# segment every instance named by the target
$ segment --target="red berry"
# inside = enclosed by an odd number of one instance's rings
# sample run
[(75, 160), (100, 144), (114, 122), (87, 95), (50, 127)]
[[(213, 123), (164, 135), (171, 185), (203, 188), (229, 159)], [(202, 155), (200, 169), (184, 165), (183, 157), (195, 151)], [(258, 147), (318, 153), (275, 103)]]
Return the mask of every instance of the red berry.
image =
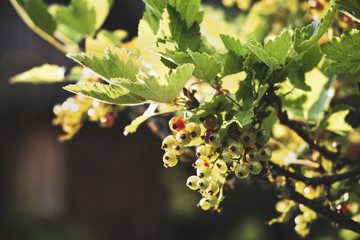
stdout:
[(174, 117), (170, 119), (169, 124), (169, 126), (170, 130), (176, 133), (180, 131), (185, 129), (186, 125), (185, 120), (182, 118), (178, 116), (174, 116)]
[(315, 9), (320, 11), (324, 9), (324, 7), (322, 3), (318, 1), (314, 2), (313, 2), (310, 7), (311, 9)]
[(101, 122), (101, 126), (104, 127), (112, 127), (114, 124), (114, 118), (111, 114), (107, 114), (107, 115), (104, 116), (106, 117), (102, 117), (100, 120)]
[(209, 144), (209, 142), (211, 135), (217, 132), (217, 130), (213, 129), (207, 129), (204, 134), (204, 139), (206, 144)]
[(340, 209), (342, 213), (345, 213), (349, 211), (349, 204), (344, 205), (346, 206), (341, 206)]

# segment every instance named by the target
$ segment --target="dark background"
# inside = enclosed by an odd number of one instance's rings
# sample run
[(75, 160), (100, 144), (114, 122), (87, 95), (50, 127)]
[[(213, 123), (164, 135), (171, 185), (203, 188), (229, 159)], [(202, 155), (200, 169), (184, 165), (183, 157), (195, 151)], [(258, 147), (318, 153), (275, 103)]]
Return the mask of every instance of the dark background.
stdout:
[[(196, 207), (201, 195), (186, 188), (185, 181), (193, 173), (190, 164), (179, 164), (178, 168), (165, 169), (162, 165), (161, 139), (156, 136), (144, 125), (136, 133), (126, 137), (122, 134), (123, 128), (132, 121), (125, 113), (117, 117), (114, 128), (102, 129), (95, 123), (87, 123), (73, 139), (64, 143), (58, 143), (57, 136), (61, 134), (61, 129), (51, 126), (52, 109), (55, 104), (63, 102), (71, 94), (61, 89), (62, 84), (48, 85), (9, 85), (8, 79), (16, 74), (45, 63), (57, 64), (68, 67), (73, 66), (73, 62), (29, 29), (6, 0), (0, 2), (0, 117), (1, 205), (1, 239), (8, 240), (32, 239), (36, 240), (67, 239), (81, 240), (150, 239), (242, 239), (246, 240), (265, 239), (299, 239), (292, 229), (294, 225), (292, 220), (286, 225), (276, 224), (270, 228), (264, 223), (277, 215), (274, 206), (277, 200), (276, 196), (256, 189), (238, 189), (225, 192), (226, 199), (223, 204), (224, 213), (205, 212)], [(116, 0), (112, 11), (104, 27), (111, 30), (120, 28), (125, 29), (133, 36), (137, 33), (137, 22), (142, 16), (144, 5), (140, 0)], [(314, 226), (309, 239), (338, 239), (336, 233), (325, 220), (319, 220)]]

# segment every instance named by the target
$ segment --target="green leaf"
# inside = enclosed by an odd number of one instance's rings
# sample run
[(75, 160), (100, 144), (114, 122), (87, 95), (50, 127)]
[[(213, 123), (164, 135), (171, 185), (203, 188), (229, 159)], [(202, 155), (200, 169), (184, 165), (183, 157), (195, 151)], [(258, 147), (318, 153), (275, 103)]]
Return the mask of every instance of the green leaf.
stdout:
[(348, 13), (357, 19), (360, 19), (360, 5), (358, 0), (335, 0), (335, 3), (338, 7), (340, 11), (344, 11), (344, 12)]
[(330, 101), (333, 96), (333, 86), (334, 80), (330, 79), (326, 76), (317, 68), (305, 74), (305, 84), (311, 88), (311, 91), (305, 91), (294, 87), (288, 80), (283, 82), (280, 85), (279, 94), (282, 95), (282, 99), (283, 105), (286, 110), (292, 114), (297, 117), (304, 118), (308, 120), (318, 121), (322, 116), (324, 112), (329, 105)]
[(135, 80), (137, 79), (136, 75), (139, 73), (141, 64), (140, 60), (130, 53), (126, 52), (125, 48), (120, 49), (116, 47), (114, 48), (110, 47), (105, 49), (104, 53), (97, 52), (89, 53), (83, 53), (79, 54), (73, 53), (67, 54), (67, 58), (68, 57), (74, 60), (84, 66), (90, 69), (101, 77), (105, 80), (109, 82), (113, 78), (126, 78), (131, 80)]
[(154, 35), (155, 34), (158, 32), (160, 26), (160, 22), (159, 22), (161, 18), (161, 14), (159, 19), (147, 4), (145, 7), (145, 10), (142, 19), (146, 21), (149, 25)]
[(111, 7), (112, 1), (106, 0), (72, 0), (68, 6), (52, 5), (52, 11), (55, 19), (60, 23), (82, 34), (87, 35), (93, 35), (98, 28), (102, 25), (106, 18), (109, 12)]
[(172, 40), (174, 40), (177, 45), (179, 50), (184, 52), (188, 49), (194, 51), (198, 51), (200, 47), (201, 43), (201, 39), (200, 28), (199, 24), (196, 22), (190, 27), (188, 29), (186, 22), (182, 20), (179, 12), (174, 8), (169, 5), (167, 9), (169, 16), (169, 28)]
[(233, 107), (233, 103), (228, 99), (227, 99), (225, 95), (219, 95), (215, 94), (213, 95), (208, 97), (201, 103), (199, 108), (203, 110), (205, 110), (204, 111), (203, 115), (199, 115), (199, 117), (204, 116), (211, 114), (218, 114), (224, 111), (226, 111), (232, 108)]
[(193, 65), (194, 63), (195, 69), (193, 75), (198, 78), (204, 81), (209, 83), (214, 80), (214, 79), (220, 71), (221, 69), (221, 64), (220, 64), (216, 61), (214, 57), (207, 55), (209, 54), (203, 53), (193, 52), (189, 50), (188, 53), (192, 60)]
[(144, 74), (142, 80), (139, 75), (139, 80), (135, 80), (137, 81), (122, 78), (118, 78), (112, 79), (113, 83), (118, 85), (124, 87), (130, 91), (148, 100), (151, 100), (157, 102), (171, 103), (176, 97), (182, 89), (191, 76), (193, 71), (195, 67), (191, 64), (185, 64), (178, 67), (170, 75), (166, 73), (164, 77), (145, 76)]
[(28, 25), (37, 32), (36, 29), (37, 29), (51, 36), (52, 36), (56, 28), (56, 23), (52, 16), (49, 14), (47, 5), (41, 0), (10, 0), (13, 5), (19, 14)]
[(249, 108), (246, 109), (242, 111), (238, 111), (235, 115), (235, 117), (239, 123), (241, 127), (243, 127), (249, 124), (253, 121), (254, 115), (254, 110), (253, 112), (254, 106), (255, 105), (250, 105)]
[[(337, 6), (333, 6), (332, 8), (328, 10), (328, 11), (318, 26), (315, 26), (310, 28), (306, 27), (300, 30), (303, 37), (303, 35), (306, 37), (299, 39), (299, 31), (295, 31), (295, 35), (294, 46), (295, 50), (299, 53), (305, 52), (321, 38), (330, 26), (333, 20), (337, 10)], [(300, 44), (297, 46), (298, 42)], [(305, 32), (302, 31), (304, 30)]]
[(25, 72), (18, 74), (10, 79), (11, 84), (12, 83), (49, 83), (60, 82), (65, 80), (65, 68), (57, 65), (53, 65), (45, 64), (44, 65), (37, 67), (35, 67)]
[(245, 46), (242, 44), (240, 40), (235, 39), (232, 37), (227, 35), (221, 34), (220, 35), (221, 39), (227, 49), (230, 51), (230, 50), (234, 52), (239, 56), (241, 56), (245, 57), (248, 53), (248, 52)]
[(294, 61), (288, 65), (287, 68), (289, 72), (289, 73), (288, 77), (291, 83), (295, 88), (300, 89), (306, 91), (310, 91), (311, 89), (311, 87), (306, 84), (305, 81), (305, 71), (304, 71), (302, 66), (301, 61)]
[(276, 70), (276, 69), (280, 68), (279, 63), (276, 59), (270, 56), (263, 48), (261, 44), (255, 41), (244, 42), (245, 47), (249, 50), (248, 51), (252, 53), (263, 62), (272, 70)]
[(338, 133), (342, 135), (345, 132), (353, 132), (354, 130), (345, 120), (345, 119), (351, 109), (348, 106), (344, 105), (338, 105), (334, 107), (333, 107), (328, 115), (321, 121), (316, 130), (318, 132), (325, 129)]
[(112, 84), (104, 84), (95, 82), (93, 83), (82, 82), (80, 83), (66, 86), (64, 89), (77, 94), (83, 95), (87, 97), (93, 98), (104, 102), (112, 104), (129, 105), (136, 105), (145, 103), (146, 101), (145, 99), (139, 96), (120, 86)]
[(238, 56), (234, 51), (230, 50), (226, 53), (225, 58), (224, 68), (223, 70), (222, 77), (233, 74), (243, 71), (243, 63), (245, 60), (246, 59), (242, 56)]
[(185, 0), (187, 1), (181, 0), (169, 0), (169, 4), (176, 9), (176, 10), (180, 15), (182, 20), (185, 21), (188, 29), (196, 22), (198, 23), (196, 24), (200, 24), (203, 18), (203, 14), (204, 13), (199, 10), (201, 0)]
[(319, 63), (323, 56), (323, 55), (320, 50), (320, 44), (317, 42), (308, 50), (301, 55), (301, 65), (304, 72), (308, 72), (315, 68)]
[(330, 73), (349, 73), (354, 74), (360, 71), (360, 54), (359, 50), (360, 42), (360, 34), (358, 30), (352, 29), (353, 30), (348, 30), (343, 33), (340, 38), (335, 38), (332, 40), (325, 43), (321, 46), (321, 50), (325, 55), (326, 59), (330, 61), (330, 63), (325, 70)]
[[(143, 0), (146, 5), (146, 7), (148, 10), (148, 12), (156, 17), (158, 21), (161, 19), (162, 19), (162, 15), (168, 1), (169, 0)], [(149, 23), (150, 25), (150, 22)]]
[(290, 49), (292, 45), (292, 39), (291, 35), (289, 31), (284, 31), (281, 35), (277, 37), (273, 40), (270, 39), (264, 46), (264, 50), (270, 55), (268, 56), (275, 58), (278, 62), (280, 64), (284, 65), (286, 59), (289, 53)]

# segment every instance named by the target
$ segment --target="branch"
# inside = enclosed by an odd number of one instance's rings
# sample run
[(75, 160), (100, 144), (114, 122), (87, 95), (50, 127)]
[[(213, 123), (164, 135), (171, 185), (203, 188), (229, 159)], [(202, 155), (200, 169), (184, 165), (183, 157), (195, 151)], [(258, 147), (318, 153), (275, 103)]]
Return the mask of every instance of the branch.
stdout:
[(295, 172), (291, 172), (280, 166), (274, 163), (269, 164), (272, 166), (272, 171), (274, 171), (278, 174), (287, 177), (303, 182), (307, 185), (317, 186), (318, 185), (322, 184), (330, 186), (332, 184), (338, 181), (353, 177), (360, 175), (360, 164), (356, 165), (354, 168), (349, 171), (344, 173), (331, 175), (327, 175), (310, 178), (302, 175)]
[(291, 129), (296, 132), (298, 136), (299, 136), (308, 144), (310, 148), (316, 150), (322, 155), (326, 158), (331, 160), (335, 160), (339, 157), (339, 153), (332, 152), (327, 149), (326, 147), (317, 145), (314, 141), (315, 140), (311, 139), (310, 134), (301, 126), (299, 122), (289, 119), (287, 112), (282, 110), (282, 105), (281, 98), (274, 93), (275, 89), (274, 87), (270, 87), (268, 91), (268, 95), (272, 100), (271, 102), (274, 104), (277, 110), (277, 115), (281, 124), (288, 126)]
[(360, 233), (360, 223), (357, 222), (346, 216), (333, 211), (326, 207), (320, 204), (314, 200), (309, 199), (305, 197), (299, 193), (291, 189), (286, 189), (285, 187), (277, 186), (276, 184), (269, 182), (262, 178), (255, 176), (250, 177), (245, 180), (241, 180), (237, 179), (235, 183), (237, 185), (241, 185), (245, 184), (249, 186), (259, 188), (263, 190), (271, 192), (281, 196), (283, 198), (294, 201), (300, 204), (302, 204), (316, 212), (320, 215), (332, 222), (335, 223), (335, 226), (338, 227), (351, 230), (357, 233)]

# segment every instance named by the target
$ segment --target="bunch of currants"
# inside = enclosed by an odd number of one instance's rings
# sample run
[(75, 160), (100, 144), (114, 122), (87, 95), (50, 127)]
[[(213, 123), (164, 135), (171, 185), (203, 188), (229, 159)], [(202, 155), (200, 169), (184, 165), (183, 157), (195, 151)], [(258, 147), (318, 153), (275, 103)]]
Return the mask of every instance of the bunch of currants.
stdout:
[(225, 133), (221, 134), (219, 130), (220, 128), (216, 116), (212, 114), (200, 119), (200, 123), (190, 122), (186, 123), (184, 119), (178, 116), (171, 118), (169, 122), (169, 127), (174, 134), (166, 137), (162, 143), (162, 149), (166, 151), (163, 157), (163, 162), (165, 167), (174, 167), (178, 162), (180, 155), (184, 152), (184, 148), (188, 146), (196, 146), (196, 154), (197, 160), (192, 164), (196, 171), (196, 175), (192, 175), (187, 179), (186, 184), (191, 190), (198, 190), (202, 197), (198, 205), (204, 210), (218, 209), (220, 203), (223, 199), (223, 187), (228, 176), (233, 174), (237, 177), (241, 179), (248, 177), (250, 173), (256, 175), (268, 171), (268, 162), (271, 158), (272, 150), (264, 145), (269, 141), (270, 136), (266, 130), (260, 129), (254, 130), (249, 126), (241, 128), (235, 121), (227, 128)]

